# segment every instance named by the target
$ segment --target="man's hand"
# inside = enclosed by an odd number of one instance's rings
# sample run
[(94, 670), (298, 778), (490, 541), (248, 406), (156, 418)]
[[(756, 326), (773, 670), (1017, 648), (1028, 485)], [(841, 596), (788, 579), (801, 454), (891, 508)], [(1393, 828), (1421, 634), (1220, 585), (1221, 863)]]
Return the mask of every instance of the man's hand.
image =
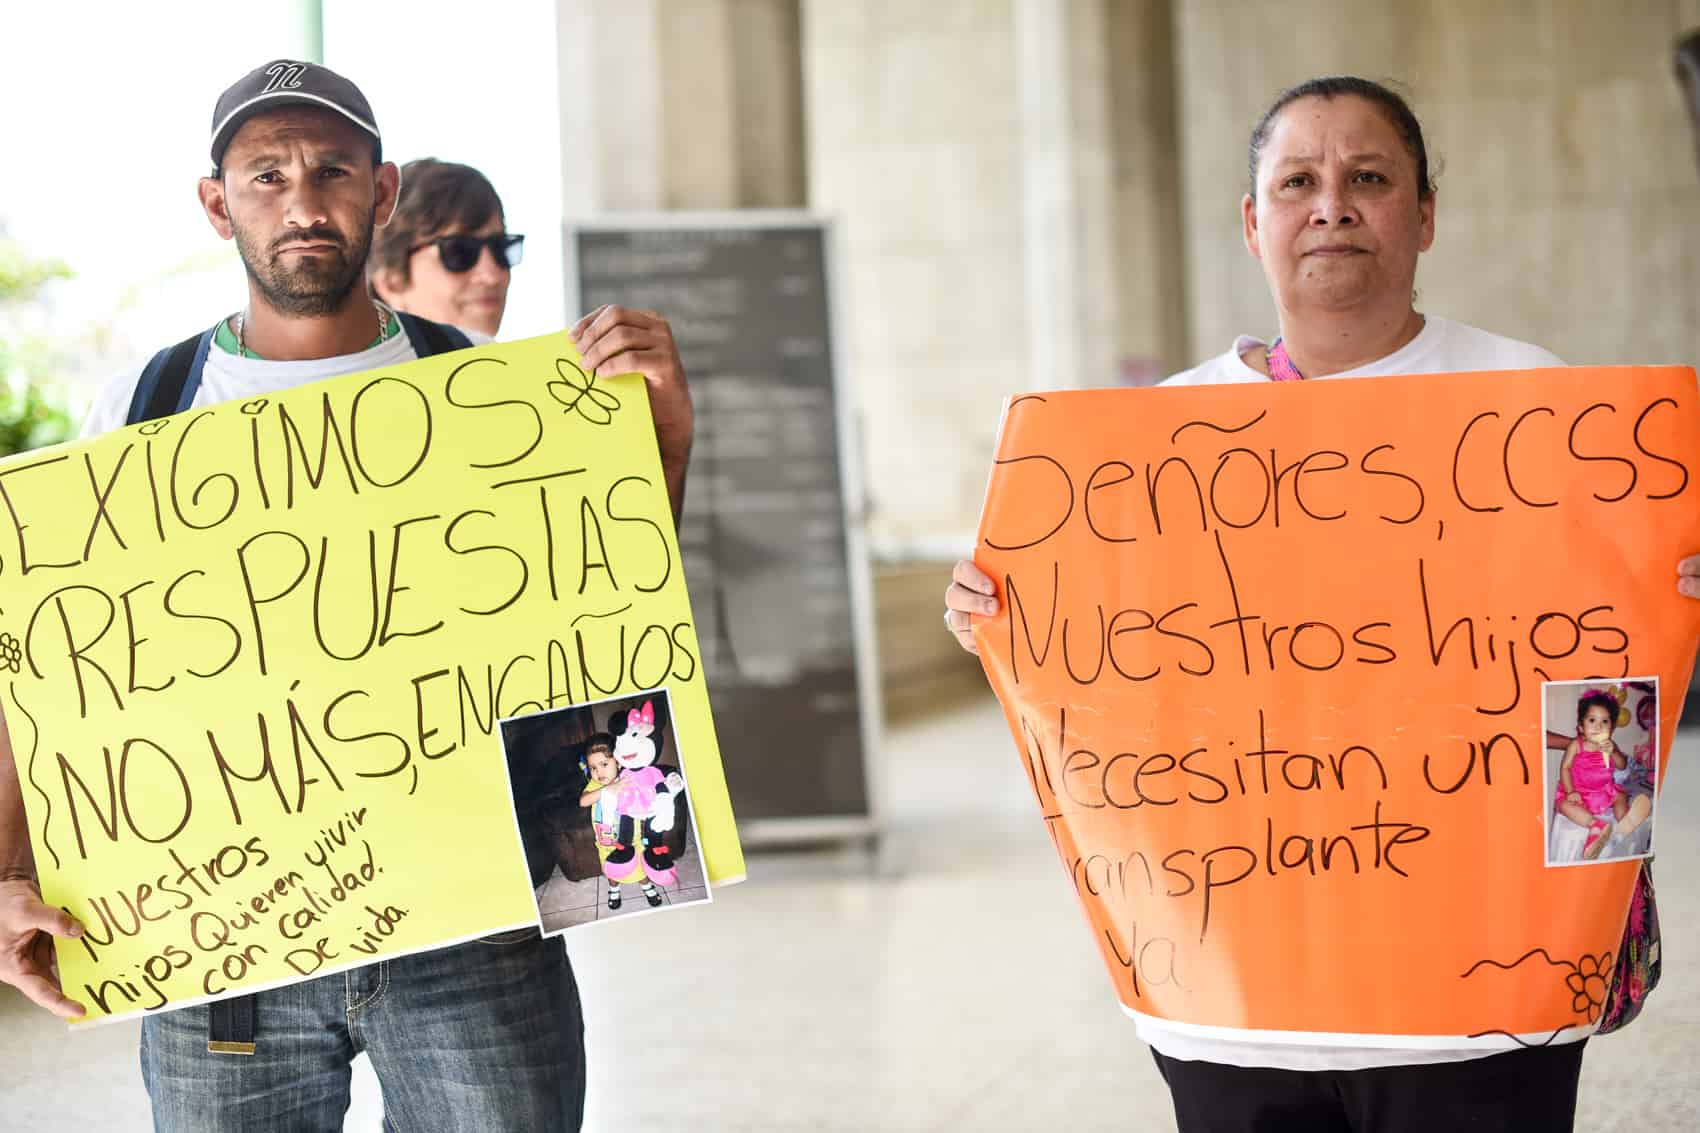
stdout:
[(36, 1004), (62, 1018), (76, 1019), (86, 1015), (86, 1007), (63, 994), (52, 961), (51, 937), (74, 938), (81, 935), (82, 927), (64, 911), (47, 907), (42, 903), (36, 882), (24, 879), (0, 880), (0, 981), (15, 987)]
[(606, 304), (581, 318), (568, 332), (592, 377), (635, 372), (645, 377), (664, 475), (676, 524), (682, 512), (686, 472), (694, 430), (694, 414), (687, 381), (668, 322), (656, 313)]
[(970, 614), (992, 615), (997, 613), (998, 607), (993, 580), (971, 561), (966, 559), (957, 561), (952, 572), (952, 582), (945, 594), (945, 626), (956, 638), (960, 646), (970, 654), (978, 654), (972, 635)]

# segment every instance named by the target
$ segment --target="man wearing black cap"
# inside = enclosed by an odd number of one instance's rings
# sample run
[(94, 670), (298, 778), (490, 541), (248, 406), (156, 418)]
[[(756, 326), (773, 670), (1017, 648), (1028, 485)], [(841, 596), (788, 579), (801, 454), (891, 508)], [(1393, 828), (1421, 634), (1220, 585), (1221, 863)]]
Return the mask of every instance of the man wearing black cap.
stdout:
[[(576, 986), (560, 943), (528, 929), (227, 1001), (150, 1016), (142, 1024), (142, 1066), (157, 1128), (254, 1131), (340, 1128), (349, 1098), (350, 1060), (367, 1051), (383, 1087), (388, 1128), (464, 1130), (574, 1130), (581, 1124), (584, 1079), (582, 1023)], [(382, 159), (380, 134), (367, 100), (351, 82), (316, 64), (280, 59), (250, 72), (219, 98), (212, 126), (212, 174), (199, 182), (200, 204), (219, 235), (235, 241), (249, 278), (247, 304), (203, 333), (158, 353), (139, 374), (126, 375), (101, 392), (84, 429), (91, 436), (142, 419), (399, 363), (489, 339), (391, 311), (368, 295), (364, 270), (375, 226), (386, 224), (397, 202), (399, 171)], [(76, 937), (81, 926), (40, 901), (15, 763), (0, 719), (0, 978), (55, 1014), (76, 1019), (84, 1008), (63, 995), (51, 966), (50, 936)], [(592, 370), (642, 373), (646, 378), (669, 495), (678, 515), (693, 424), (688, 389), (667, 322), (649, 313), (607, 306), (582, 318), (569, 332)]]

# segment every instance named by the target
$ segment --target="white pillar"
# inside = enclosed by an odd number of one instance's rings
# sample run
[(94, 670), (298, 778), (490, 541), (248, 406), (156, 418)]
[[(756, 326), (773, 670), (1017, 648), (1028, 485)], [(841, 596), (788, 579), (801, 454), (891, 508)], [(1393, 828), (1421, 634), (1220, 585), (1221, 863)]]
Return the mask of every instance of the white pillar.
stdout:
[(564, 210), (569, 218), (607, 211), (797, 206), (803, 204), (800, 65), (796, 0), (557, 0)]
[[(1080, 164), (1098, 141), (1091, 127), (1099, 120), (1088, 85), (1073, 74), (1068, 0), (1016, 0), (1014, 15), (1017, 90), (1019, 94), (1024, 276), (1027, 317), (1027, 389), (1052, 389), (1107, 384), (1101, 344), (1091, 341), (1088, 289), (1082, 277), (1085, 255), (1082, 236), (1093, 220), (1085, 210), (1102, 203), (1081, 178)], [(1097, 295), (1090, 300), (1115, 302), (1116, 296)]]

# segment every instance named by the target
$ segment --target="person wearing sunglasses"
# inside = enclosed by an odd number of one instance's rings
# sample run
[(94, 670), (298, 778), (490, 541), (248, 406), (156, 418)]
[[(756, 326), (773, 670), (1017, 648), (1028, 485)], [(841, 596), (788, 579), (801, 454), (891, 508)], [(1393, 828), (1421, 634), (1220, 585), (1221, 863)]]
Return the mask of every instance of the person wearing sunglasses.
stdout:
[(401, 168), (401, 193), (393, 220), (375, 236), (368, 274), (375, 295), (394, 308), (435, 321), (496, 336), (505, 309), (511, 269), (521, 261), (524, 237), (507, 232), (501, 201), (488, 179), (471, 166), (423, 157)]

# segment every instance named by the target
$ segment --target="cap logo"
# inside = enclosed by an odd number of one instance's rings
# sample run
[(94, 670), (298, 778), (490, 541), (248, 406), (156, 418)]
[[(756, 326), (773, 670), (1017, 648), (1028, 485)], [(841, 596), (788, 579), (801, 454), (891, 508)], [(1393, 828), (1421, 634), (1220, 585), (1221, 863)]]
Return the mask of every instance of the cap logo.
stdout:
[(300, 79), (306, 68), (304, 64), (279, 62), (267, 68), (265, 73), (271, 77), (261, 94), (269, 94), (281, 90), (301, 88)]

